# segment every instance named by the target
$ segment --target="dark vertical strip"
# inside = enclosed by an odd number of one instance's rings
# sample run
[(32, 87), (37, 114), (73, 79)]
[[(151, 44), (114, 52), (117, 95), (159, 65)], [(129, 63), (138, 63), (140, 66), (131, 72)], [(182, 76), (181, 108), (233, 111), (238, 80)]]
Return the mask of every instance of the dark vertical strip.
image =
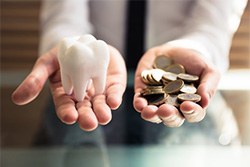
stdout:
[[(134, 71), (136, 68), (138, 62), (144, 51), (144, 36), (145, 26), (146, 4), (146, 0), (129, 0), (127, 7), (127, 18), (126, 44), (125, 49), (127, 69), (130, 71)], [(127, 88), (124, 100), (126, 104), (126, 129), (126, 133), (125, 138), (126, 144), (134, 145), (143, 144), (143, 134), (144, 132), (143, 127), (144, 121), (141, 119), (140, 114), (133, 109), (133, 99), (134, 91), (132, 86)]]
[(145, 31), (146, 2), (145, 0), (130, 0), (128, 1), (127, 12), (128, 12), (127, 19), (127, 23), (126, 25), (127, 27), (125, 52), (127, 59), (127, 67), (130, 69), (135, 70), (135, 69), (140, 58), (144, 52), (144, 37)]

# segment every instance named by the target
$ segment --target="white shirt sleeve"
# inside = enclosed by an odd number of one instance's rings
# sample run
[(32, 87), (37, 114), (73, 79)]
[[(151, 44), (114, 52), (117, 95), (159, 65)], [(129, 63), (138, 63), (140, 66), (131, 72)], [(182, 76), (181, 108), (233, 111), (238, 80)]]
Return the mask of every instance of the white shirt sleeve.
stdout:
[(42, 3), (40, 18), (41, 22), (41, 36), (39, 52), (40, 54), (44, 53), (56, 45), (63, 37), (80, 35), (87, 33), (91, 33), (92, 29), (91, 25), (88, 19), (89, 15), (88, 0), (43, 0)]
[(203, 56), (207, 59), (211, 61), (220, 71), (222, 73), (226, 71), (229, 65), (229, 61), (228, 57), (232, 39), (234, 33), (237, 29), (240, 22), (241, 16), (247, 3), (247, 0), (198, 0), (195, 5), (192, 13), (190, 17), (187, 21), (186, 34), (179, 39), (171, 41), (166, 44), (170, 45), (192, 49), (197, 51)]

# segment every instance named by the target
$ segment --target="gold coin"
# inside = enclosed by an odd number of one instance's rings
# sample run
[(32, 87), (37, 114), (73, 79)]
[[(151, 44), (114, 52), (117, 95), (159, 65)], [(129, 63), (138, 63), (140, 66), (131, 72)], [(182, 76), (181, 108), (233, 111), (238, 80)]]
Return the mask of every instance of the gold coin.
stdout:
[(141, 78), (144, 84), (150, 84), (150, 83), (147, 79), (147, 77), (143, 77)]
[(166, 93), (169, 94), (178, 93), (183, 86), (184, 86), (184, 82), (181, 80), (176, 80), (174, 81), (173, 81), (169, 83), (163, 88)]
[(154, 105), (158, 106), (164, 103), (168, 95), (164, 93), (162, 94), (153, 94), (145, 96), (144, 97), (148, 102), (149, 105)]
[(166, 72), (171, 72), (177, 74), (181, 73), (185, 73), (185, 69), (184, 66), (183, 66), (180, 64), (173, 64), (164, 69)]
[(169, 95), (166, 99), (165, 103), (176, 107), (179, 107), (180, 105), (178, 102), (177, 95)]
[(193, 94), (183, 93), (181, 94), (180, 94), (177, 96), (178, 100), (182, 101), (186, 101), (199, 102), (201, 100), (201, 96), (197, 94)]
[(181, 73), (177, 75), (177, 78), (181, 79), (187, 82), (194, 82), (200, 79), (199, 78), (199, 77), (195, 75), (188, 74), (184, 73)]
[(162, 77), (162, 79), (164, 82), (168, 82), (177, 80), (177, 74), (170, 72), (165, 72)]
[(151, 72), (152, 79), (156, 82), (161, 84), (161, 81), (162, 77), (166, 72), (160, 69), (152, 69)]
[(140, 92), (142, 96), (153, 94), (159, 94), (166, 93), (163, 91), (163, 87), (161, 86), (148, 86), (145, 88), (141, 90), (143, 91)]
[(151, 72), (148, 76), (147, 74), (147, 80), (149, 81), (149, 85), (160, 85), (160, 83), (156, 82), (153, 78)]
[(179, 90), (183, 93), (193, 94), (196, 93), (197, 90), (193, 85), (189, 84), (184, 84), (184, 86)]
[(142, 93), (144, 94), (142, 94), (143, 96), (148, 95), (155, 94), (159, 94), (166, 93), (161, 89), (152, 89), (150, 90), (149, 88), (148, 90), (144, 90)]
[(151, 91), (152, 90), (148, 90), (141, 92), (141, 95), (144, 97), (150, 95), (162, 94), (166, 93), (165, 92), (161, 90), (157, 90)]
[(145, 88), (140, 91), (140, 95), (144, 96), (142, 95), (148, 91), (148, 90)]
[(172, 64), (172, 60), (166, 56), (160, 55), (155, 58), (153, 65), (154, 69), (150, 69), (142, 71), (141, 76), (142, 81), (148, 86), (142, 89), (140, 93), (142, 97), (144, 97), (148, 102), (150, 104), (158, 106), (164, 103), (174, 106), (179, 110), (180, 102), (187, 101), (199, 102), (201, 100), (201, 96), (195, 93), (197, 92), (197, 88), (193, 85), (198, 83), (199, 77), (195, 75), (187, 74), (185, 72), (185, 67), (180, 64)]
[(149, 75), (149, 70), (143, 70), (141, 73), (141, 78), (143, 82), (143, 83), (148, 84), (150, 83), (147, 78), (147, 75)]
[(162, 80), (162, 84), (165, 86), (169, 84), (169, 81), (166, 81)]
[(154, 89), (162, 89), (164, 87), (159, 85), (157, 86), (147, 86), (146, 88), (151, 90)]
[(172, 65), (172, 59), (171, 59), (164, 55), (159, 55), (161, 56), (157, 56), (154, 61), (153, 66), (154, 68), (163, 69), (167, 68), (171, 63)]

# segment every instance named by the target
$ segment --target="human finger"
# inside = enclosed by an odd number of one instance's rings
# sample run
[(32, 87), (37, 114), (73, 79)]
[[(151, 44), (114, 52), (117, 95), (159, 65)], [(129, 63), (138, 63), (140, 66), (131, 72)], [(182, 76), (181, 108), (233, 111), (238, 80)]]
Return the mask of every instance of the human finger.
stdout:
[(55, 107), (55, 110), (59, 119), (63, 122), (67, 124), (72, 124), (76, 122), (78, 118), (78, 113), (75, 106), (75, 102), (73, 98), (65, 93), (63, 88), (61, 85), (61, 83), (51, 83), (50, 86), (53, 99)]
[(106, 96), (102, 94), (100, 95), (95, 96), (92, 100), (93, 108), (93, 110), (95, 114), (99, 124), (104, 125), (110, 122), (110, 121), (112, 117), (111, 110), (107, 104), (106, 101)]
[(144, 108), (143, 109), (141, 112), (141, 116), (144, 120), (154, 123), (160, 123), (162, 122), (158, 115), (157, 114), (158, 107), (153, 105), (149, 105)]
[(199, 122), (204, 119), (204, 118), (206, 114), (206, 110), (201, 107), (200, 105), (189, 101), (186, 101), (184, 102), (180, 105), (180, 109), (183, 114), (185, 118), (188, 122)]
[(176, 107), (166, 104), (162, 104), (159, 108), (157, 112), (158, 115), (162, 121), (164, 125), (165, 125), (169, 127), (179, 127), (183, 124), (185, 119), (184, 118), (180, 113)]
[(198, 87), (197, 92), (201, 97), (201, 101), (198, 103), (200, 104), (202, 108), (206, 108), (209, 104), (209, 103), (217, 90), (217, 88), (220, 78), (220, 73), (218, 72), (214, 69), (205, 69), (201, 76), (201, 79)]
[(37, 60), (31, 72), (12, 94), (12, 100), (15, 104), (22, 105), (26, 104), (30, 102), (36, 98), (41, 91), (46, 81), (50, 75), (56, 71), (59, 67), (56, 56), (56, 49), (54, 49), (42, 56)]
[(125, 91), (127, 82), (127, 73), (125, 64), (124, 60), (118, 50), (111, 46), (110, 47), (110, 62), (108, 68), (106, 89), (105, 93), (107, 97), (107, 103), (111, 109), (117, 109), (121, 104), (123, 95)]
[(82, 102), (77, 103), (77, 110), (79, 115), (78, 118), (78, 123), (80, 128), (86, 131), (92, 131), (98, 127), (98, 121), (94, 112), (93, 113), (92, 105), (90, 101), (90, 100), (85, 98)]
[(120, 106), (122, 102), (122, 98), (124, 93), (124, 86), (119, 84), (115, 84), (115, 85), (110, 86), (107, 91), (107, 103), (111, 109), (115, 110)]
[(146, 99), (140, 96), (140, 92), (136, 92), (138, 93), (135, 93), (133, 103), (133, 105), (136, 111), (140, 113), (148, 104), (148, 103)]

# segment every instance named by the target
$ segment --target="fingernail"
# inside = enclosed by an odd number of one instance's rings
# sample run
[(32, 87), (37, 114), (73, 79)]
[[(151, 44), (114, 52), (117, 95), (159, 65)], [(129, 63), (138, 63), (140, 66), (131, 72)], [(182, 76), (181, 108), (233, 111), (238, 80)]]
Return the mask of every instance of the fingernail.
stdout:
[(153, 112), (157, 111), (158, 107), (157, 107), (153, 105), (149, 105), (148, 108), (149, 108), (153, 111), (155, 111)]
[(176, 116), (175, 120), (169, 121), (168, 121), (163, 122), (163, 124), (169, 127), (179, 127), (184, 123), (185, 119), (180, 117)]
[(177, 118), (178, 120), (178, 116), (175, 114), (173, 115), (172, 115), (168, 117), (163, 118), (161, 119), (165, 122), (166, 121), (167, 122), (171, 122), (176, 120)]
[(196, 111), (193, 110), (189, 110), (191, 111), (183, 111), (183, 114), (185, 114), (189, 115), (194, 113)]
[(140, 94), (142, 93), (139, 92), (135, 93), (134, 97), (135, 96), (136, 97), (140, 96)]
[(155, 116), (148, 120), (151, 122), (156, 123), (158, 124), (162, 122), (162, 120), (158, 117), (160, 116), (155, 115), (157, 116)]

